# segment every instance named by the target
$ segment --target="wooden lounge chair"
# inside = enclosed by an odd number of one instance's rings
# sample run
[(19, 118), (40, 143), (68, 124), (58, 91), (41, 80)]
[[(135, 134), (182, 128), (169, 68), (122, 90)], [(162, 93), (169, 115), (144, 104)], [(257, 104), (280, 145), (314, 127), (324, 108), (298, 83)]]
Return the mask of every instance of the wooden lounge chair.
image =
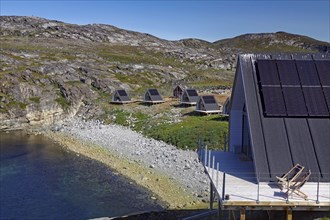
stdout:
[(288, 186), (287, 191), (286, 193), (288, 197), (294, 193), (295, 194), (305, 199), (306, 201), (308, 196), (300, 190), (303, 185), (307, 182), (311, 174), (311, 173), (310, 169), (307, 173), (305, 173), (298, 178), (297, 178), (295, 183), (293, 183), (289, 188)]
[(299, 164), (297, 164), (292, 168), (285, 174), (280, 177), (275, 176), (278, 180), (278, 184), (281, 190), (286, 189), (284, 188), (289, 188), (291, 185), (295, 183), (297, 179), (303, 171), (304, 167)]

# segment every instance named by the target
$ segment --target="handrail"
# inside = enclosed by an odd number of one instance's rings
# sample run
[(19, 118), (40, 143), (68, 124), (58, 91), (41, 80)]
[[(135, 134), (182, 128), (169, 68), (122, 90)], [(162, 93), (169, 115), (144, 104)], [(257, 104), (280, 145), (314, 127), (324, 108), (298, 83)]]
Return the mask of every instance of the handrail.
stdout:
[[(268, 201), (264, 200), (265, 196), (261, 194), (261, 187), (264, 191), (265, 184), (269, 185), (269, 187), (273, 188), (272, 184), (277, 185), (277, 181), (271, 182), (260, 182), (261, 177), (265, 175), (269, 175), (269, 173), (265, 173), (259, 172), (255, 176), (255, 172), (228, 172), (220, 170), (221, 166), (221, 162), (216, 161), (216, 156), (212, 150), (208, 150), (206, 145), (204, 152), (199, 152), (200, 160), (204, 167), (206, 172), (210, 179), (215, 191), (218, 195), (219, 199), (219, 203), (221, 203), (225, 200), (226, 192), (233, 186), (226, 183), (230, 180), (231, 176), (241, 176), (246, 181), (256, 185), (255, 191), (253, 189), (250, 194), (246, 194), (249, 196), (256, 195), (255, 200), (257, 204), (261, 201)], [(322, 179), (325, 183), (321, 182), (321, 174), (319, 173), (312, 174), (314, 181), (317, 174), (317, 181), (312, 182), (310, 181), (306, 183), (314, 183), (316, 187), (307, 193), (313, 196), (308, 201), (310, 202), (315, 201), (317, 205), (324, 200), (323, 190), (326, 185), (323, 184), (329, 184), (330, 180), (330, 173), (323, 173)], [(289, 194), (284, 201), (288, 203), (290, 202)], [(281, 175), (277, 173), (272, 173), (272, 176)], [(265, 197), (274, 197), (270, 195)], [(315, 194), (311, 194), (311, 192), (315, 192)], [(277, 189), (280, 191), (280, 188)]]

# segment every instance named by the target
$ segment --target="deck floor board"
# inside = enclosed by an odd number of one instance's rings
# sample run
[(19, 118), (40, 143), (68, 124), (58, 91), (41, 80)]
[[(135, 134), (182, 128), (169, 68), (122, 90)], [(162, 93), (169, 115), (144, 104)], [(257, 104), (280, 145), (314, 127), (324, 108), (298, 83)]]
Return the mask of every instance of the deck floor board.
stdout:
[[(204, 164), (206, 171), (216, 190), (221, 197), (222, 194), (224, 173), (226, 173), (225, 178), (225, 195), (229, 195), (229, 200), (224, 200), (223, 204), (238, 204), (244, 202), (251, 202), (257, 204), (258, 196), (258, 184), (254, 172), (253, 162), (230, 152), (216, 151), (208, 152), (205, 156), (205, 151), (200, 151), (201, 160), (206, 161)], [(301, 191), (308, 195), (307, 201), (296, 195), (289, 196), (289, 203), (302, 206), (309, 206), (313, 205), (330, 206), (330, 182), (320, 182), (319, 185), (319, 199), (318, 197), (319, 204), (317, 204), (317, 192), (318, 182), (307, 182), (301, 189)], [(279, 188), (276, 182), (259, 182), (259, 203), (278, 205), (284, 205), (288, 203), (286, 193)], [(219, 163), (219, 172), (217, 169), (217, 163)]]

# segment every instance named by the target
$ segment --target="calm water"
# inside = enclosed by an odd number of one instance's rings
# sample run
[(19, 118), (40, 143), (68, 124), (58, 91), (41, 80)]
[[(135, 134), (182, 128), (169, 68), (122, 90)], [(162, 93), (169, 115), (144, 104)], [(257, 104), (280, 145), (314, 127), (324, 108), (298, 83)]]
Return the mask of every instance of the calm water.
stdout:
[(154, 201), (150, 200), (151, 195), (145, 190), (135, 185), (129, 183), (129, 180), (117, 175), (112, 171), (98, 163), (65, 151), (58, 146), (42, 136), (30, 136), (14, 132), (16, 133), (0, 133), (0, 219), (85, 219), (106, 216), (110, 217), (135, 212), (151, 210), (158, 210), (162, 207)]

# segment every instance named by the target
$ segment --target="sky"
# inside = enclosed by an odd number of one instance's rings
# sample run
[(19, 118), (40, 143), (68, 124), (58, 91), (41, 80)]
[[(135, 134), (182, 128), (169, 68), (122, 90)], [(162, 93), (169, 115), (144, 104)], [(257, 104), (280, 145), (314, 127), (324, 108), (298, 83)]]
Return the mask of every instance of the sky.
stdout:
[(89, 24), (96, 23), (109, 24), (121, 28), (150, 34), (168, 40), (176, 40), (188, 38), (196, 38), (212, 42), (222, 39), (229, 38), (248, 33), (265, 33), (281, 31), (308, 36), (323, 41), (330, 42), (330, 0), (291, 0), (281, 1), (259, 0), (255, 1), (245, 0), (234, 0), (230, 1), (218, 0), (164, 0), (160, 1), (154, 0), (136, 1), (122, 0), (38, 0), (34, 1), (26, 0), (0, 0), (0, 15), (36, 16), (76, 24)]

